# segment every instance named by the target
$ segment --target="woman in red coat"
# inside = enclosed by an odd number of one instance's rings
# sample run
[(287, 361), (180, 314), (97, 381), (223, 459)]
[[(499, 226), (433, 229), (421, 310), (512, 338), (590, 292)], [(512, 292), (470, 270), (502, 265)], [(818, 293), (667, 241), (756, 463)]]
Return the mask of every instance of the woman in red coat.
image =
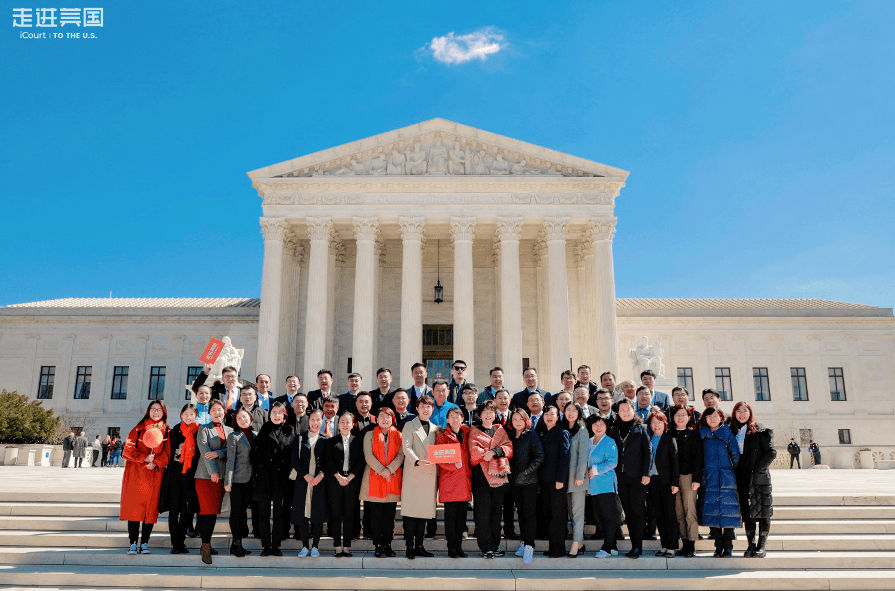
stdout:
[[(130, 545), (127, 554), (149, 554), (148, 543), (153, 527), (158, 519), (158, 505), (163, 474), (169, 460), (169, 429), (167, 425), (167, 410), (163, 401), (153, 401), (147, 409), (143, 418), (129, 434), (125, 442), (122, 455), (127, 461), (123, 479), (120, 506), (120, 520), (127, 520)], [(149, 448), (144, 440), (144, 435), (154, 429), (159, 431), (161, 440), (156, 447)], [(142, 535), (140, 535), (140, 525), (142, 521)], [(139, 537), (140, 546), (136, 545)]]
[(470, 428), (464, 424), (464, 414), (461, 408), (450, 408), (447, 417), (447, 428), (437, 434), (435, 445), (460, 444), (460, 458), (456, 463), (439, 463), (438, 478), (439, 499), (444, 505), (445, 533), (449, 558), (460, 558), (468, 556), (462, 551), (462, 534), (465, 528), (468, 503), (472, 500), (468, 433)]

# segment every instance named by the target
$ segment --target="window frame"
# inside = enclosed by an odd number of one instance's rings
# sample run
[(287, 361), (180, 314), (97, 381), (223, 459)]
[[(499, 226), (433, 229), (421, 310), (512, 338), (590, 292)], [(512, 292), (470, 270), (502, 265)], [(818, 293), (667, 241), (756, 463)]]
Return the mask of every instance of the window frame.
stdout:
[[(695, 387), (693, 375), (693, 367), (677, 367), (677, 378), (678, 382), (677, 385), (686, 389), (687, 390), (690, 401), (695, 401), (695, 394), (694, 389)], [(680, 375), (683, 369), (684, 375)], [(683, 377), (684, 383), (680, 383)]]
[(37, 399), (42, 400), (52, 400), (54, 387), (56, 366), (41, 366), (41, 370), (38, 387), (37, 395)]
[[(807, 383), (807, 375), (806, 368), (802, 367), (791, 367), (791, 381), (793, 392), (793, 401), (805, 402), (809, 401), (809, 393)], [(799, 394), (801, 395), (801, 391), (804, 390), (804, 397), (797, 397), (797, 389), (799, 390)], [(795, 372), (801, 372), (801, 375), (793, 375)]]
[[(830, 391), (831, 401), (847, 401), (847, 395), (844, 374), (844, 367), (828, 367), (828, 378), (830, 382)], [(834, 390), (834, 379), (837, 387), (841, 381), (841, 390)], [(834, 394), (839, 394), (842, 398), (834, 397)]]
[[(753, 367), (753, 384), (755, 391), (755, 401), (771, 401), (771, 395), (769, 379), (769, 371), (767, 367)], [(762, 391), (758, 391), (760, 386)]]
[(148, 400), (164, 400), (165, 381), (166, 375), (166, 366), (151, 366), (150, 371), (150, 376), (148, 392)]
[[(110, 394), (110, 399), (115, 400), (126, 400), (129, 380), (129, 366), (113, 366), (113, 379), (112, 388)], [(124, 370), (123, 373), (119, 373), (119, 370)]]
[(76, 400), (89, 400), (92, 380), (92, 366), (77, 366), (75, 386), (74, 385), (73, 398)]
[[(719, 393), (720, 399), (722, 401), (732, 401), (733, 399), (731, 367), (715, 367), (715, 371), (716, 389)], [(723, 385), (725, 378), (729, 386), (729, 390), (723, 387)], [(717, 381), (721, 379), (721, 384)], [(723, 374), (726, 370), (726, 375)], [(718, 374), (720, 370), (721, 375)]]

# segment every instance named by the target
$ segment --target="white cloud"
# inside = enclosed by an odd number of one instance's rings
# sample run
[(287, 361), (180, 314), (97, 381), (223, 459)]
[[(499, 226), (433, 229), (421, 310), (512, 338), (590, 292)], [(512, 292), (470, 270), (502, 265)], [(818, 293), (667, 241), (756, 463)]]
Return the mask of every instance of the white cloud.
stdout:
[(455, 36), (453, 31), (444, 36), (433, 38), (431, 42), (422, 48), (424, 51), (431, 52), (433, 58), (438, 61), (450, 65), (457, 65), (477, 59), (484, 61), (490, 56), (506, 48), (507, 44), (503, 42), (504, 37), (490, 28), (486, 28), (466, 35)]

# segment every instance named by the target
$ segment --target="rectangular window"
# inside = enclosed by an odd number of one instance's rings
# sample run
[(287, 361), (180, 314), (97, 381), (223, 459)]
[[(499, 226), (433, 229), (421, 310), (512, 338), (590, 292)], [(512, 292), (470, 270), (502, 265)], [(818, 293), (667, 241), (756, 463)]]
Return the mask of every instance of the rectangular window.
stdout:
[(797, 368), (791, 368), (791, 376), (793, 395), (793, 401), (809, 401), (808, 395), (807, 382), (805, 368)]
[(165, 383), (166, 367), (162, 366), (152, 366), (151, 371), (148, 396), (149, 400), (164, 400), (164, 395)]
[(846, 401), (846, 394), (844, 378), (843, 368), (835, 368), (831, 367), (828, 371), (831, 395), (831, 401)]
[(753, 378), (755, 393), (755, 401), (770, 401), (771, 399), (769, 385), (768, 368), (753, 368)]
[[(188, 373), (186, 381), (186, 386), (189, 387), (194, 383), (196, 379), (199, 375), (205, 368), (201, 366), (189, 366), (188, 369)], [(185, 399), (190, 401), (191, 397), (191, 390), (185, 388)]]
[(732, 386), (730, 368), (715, 367), (716, 389), (719, 392), (721, 401), (732, 401)]
[(89, 399), (92, 374), (92, 366), (78, 366), (77, 371), (77, 375), (74, 393), (74, 399)]
[(129, 368), (128, 366), (115, 366), (114, 368), (112, 389), (111, 394), (111, 399), (116, 400), (122, 400), (126, 399), (127, 395)]
[(686, 367), (679, 367), (677, 370), (677, 382), (678, 386), (685, 388), (689, 395), (689, 400), (693, 401), (695, 398), (693, 376), (692, 368)]
[(851, 445), (850, 429), (839, 429), (838, 431), (839, 439), (839, 443), (845, 445)]
[(120, 427), (108, 427), (107, 430), (107, 434), (111, 437), (120, 437)]
[(524, 357), (522, 361), (523, 372), (529, 368), (530, 366), (530, 358)]
[(42, 366), (41, 370), (39, 386), (37, 397), (39, 399), (52, 399), (55, 373), (55, 366)]

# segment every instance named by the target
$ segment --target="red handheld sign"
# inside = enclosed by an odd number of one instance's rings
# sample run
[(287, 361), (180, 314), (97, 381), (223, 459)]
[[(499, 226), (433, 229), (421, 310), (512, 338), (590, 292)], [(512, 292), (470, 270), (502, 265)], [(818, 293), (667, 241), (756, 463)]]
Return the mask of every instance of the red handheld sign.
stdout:
[(213, 338), (212, 338), (199, 359), (204, 363), (214, 364), (222, 351), (225, 345), (223, 341)]
[(460, 444), (445, 444), (441, 445), (428, 445), (428, 461), (434, 463), (454, 463), (461, 460), (461, 455)]

